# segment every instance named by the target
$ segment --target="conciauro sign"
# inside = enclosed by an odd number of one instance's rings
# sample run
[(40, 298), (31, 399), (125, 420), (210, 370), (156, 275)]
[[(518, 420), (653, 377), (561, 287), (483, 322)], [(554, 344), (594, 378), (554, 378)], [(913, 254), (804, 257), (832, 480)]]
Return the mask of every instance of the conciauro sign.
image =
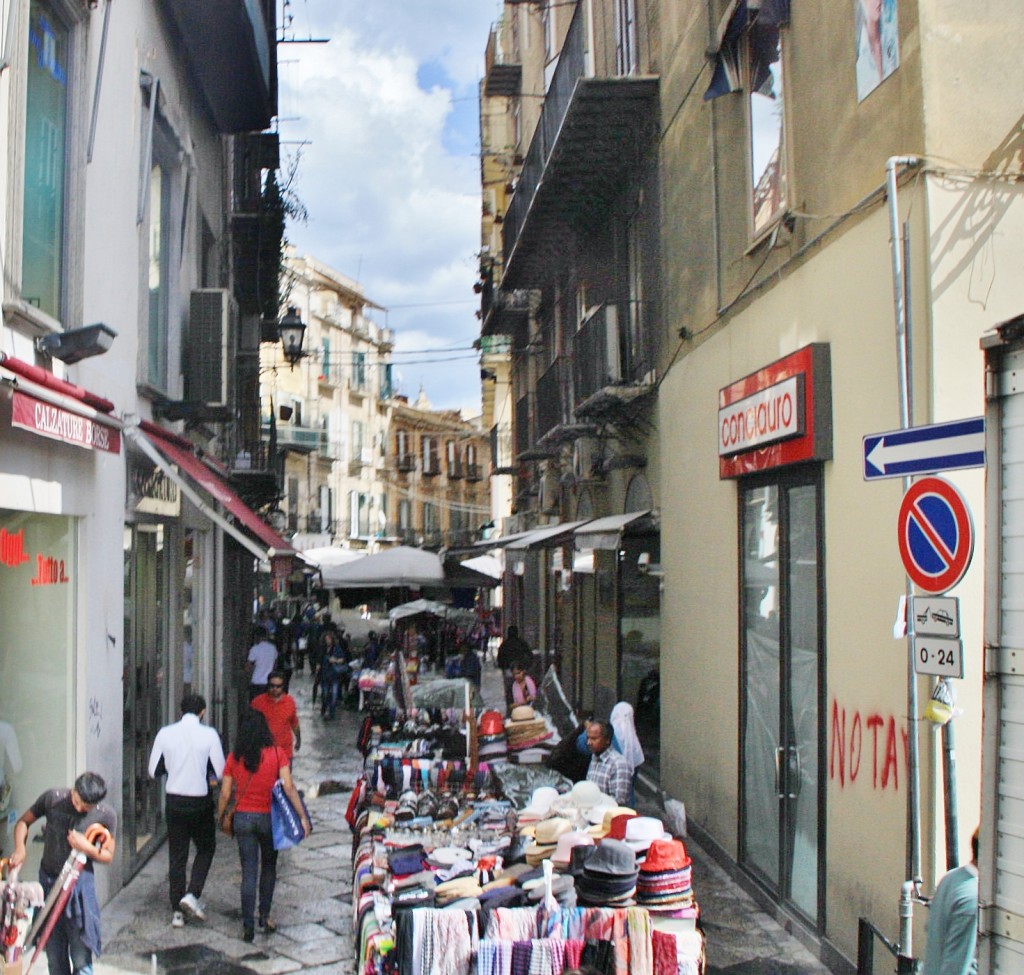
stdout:
[(829, 345), (816, 342), (719, 390), (718, 445), (720, 478), (730, 478), (796, 463), (831, 459), (831, 402)]
[(12, 406), (12, 425), (51, 439), (58, 440), (88, 449), (120, 453), (120, 432), (90, 418), (42, 401), (16, 390), (13, 395)]
[(762, 391), (719, 410), (719, 455), (729, 455), (764, 444), (800, 435), (803, 431), (803, 391), (800, 376), (793, 376)]

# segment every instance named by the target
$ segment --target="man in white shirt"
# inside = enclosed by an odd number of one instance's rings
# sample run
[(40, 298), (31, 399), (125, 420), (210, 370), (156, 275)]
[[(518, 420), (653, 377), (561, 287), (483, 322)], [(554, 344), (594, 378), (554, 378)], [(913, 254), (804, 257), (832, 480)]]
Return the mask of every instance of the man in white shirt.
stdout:
[(249, 698), (250, 702), (258, 695), (266, 692), (270, 672), (274, 669), (277, 657), (277, 649), (274, 643), (270, 641), (266, 628), (262, 626), (256, 626), (256, 643), (249, 649), (246, 667), (250, 677)]
[[(205, 913), (199, 901), (213, 859), (216, 843), (214, 812), (215, 799), (210, 786), (210, 776), (219, 781), (223, 773), (225, 758), (219, 733), (201, 722), (207, 710), (205, 700), (200, 694), (186, 693), (181, 703), (182, 718), (178, 722), (162, 727), (155, 737), (149, 761), (149, 774), (154, 777), (167, 773), (165, 805), (169, 858), (168, 875), (173, 927), (183, 927), (186, 914), (197, 920), (205, 920)], [(197, 852), (187, 884), (186, 877), (190, 842), (195, 842)]]

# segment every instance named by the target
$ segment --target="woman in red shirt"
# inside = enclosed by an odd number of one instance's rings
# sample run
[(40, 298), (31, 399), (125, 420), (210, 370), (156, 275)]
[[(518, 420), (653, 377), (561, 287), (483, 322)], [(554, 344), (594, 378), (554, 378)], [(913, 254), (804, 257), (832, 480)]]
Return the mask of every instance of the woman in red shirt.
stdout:
[[(241, 897), (244, 942), (253, 942), (258, 880), (259, 906), (258, 918), (261, 930), (268, 935), (277, 929), (269, 917), (276, 883), (277, 852), (273, 846), (270, 810), (272, 788), (279, 777), (295, 809), (303, 808), (292, 779), (287, 756), (275, 746), (264, 715), (251, 708), (246, 708), (241, 716), (235, 748), (228, 757), (224, 771), (218, 805), (219, 822), (234, 789), (236, 796), (234, 831), (242, 870)], [(310, 824), (303, 812), (302, 824), (305, 834), (309, 836)]]

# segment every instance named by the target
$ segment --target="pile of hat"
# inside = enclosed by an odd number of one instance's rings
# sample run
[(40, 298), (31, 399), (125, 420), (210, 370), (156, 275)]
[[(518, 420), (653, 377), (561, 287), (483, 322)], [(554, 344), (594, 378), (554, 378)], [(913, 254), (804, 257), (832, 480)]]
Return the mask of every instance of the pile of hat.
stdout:
[(554, 803), (559, 799), (559, 794), (557, 789), (551, 786), (539, 786), (533, 790), (529, 804), (517, 813), (517, 824), (521, 831), (526, 827), (534, 825), (540, 820), (548, 816)]
[[(551, 892), (559, 907), (563, 909), (576, 908), (577, 900), (574, 877), (567, 874), (558, 874), (552, 877), (551, 886)], [(522, 886), (528, 895), (528, 903), (533, 904), (540, 904), (546, 896), (546, 882), (544, 877), (535, 877), (523, 882)]]
[(504, 722), (500, 712), (493, 710), (488, 710), (481, 714), (478, 725), (478, 753), (480, 762), (491, 762), (505, 758), (507, 754), (507, 746)]
[(562, 835), (571, 831), (572, 825), (567, 819), (556, 817), (540, 820), (534, 828), (533, 842), (525, 848), (526, 862), (531, 866), (538, 866), (556, 851), (558, 840)]
[(505, 724), (505, 733), (510, 760), (522, 763), (542, 761), (549, 749), (540, 748), (541, 745), (551, 739), (553, 734), (542, 717), (538, 716), (530, 705), (520, 705), (513, 708), (509, 719)]
[(650, 844), (644, 861), (640, 868), (637, 884), (637, 902), (650, 910), (669, 912), (689, 907), (694, 903), (691, 881), (691, 861), (681, 840), (671, 839), (656, 839)]
[(572, 850), (571, 859), (573, 863), (589, 852), (575, 881), (579, 900), (582, 904), (593, 906), (622, 907), (631, 904), (636, 893), (638, 873), (635, 853), (625, 842), (606, 837), (592, 852), (587, 847), (577, 847)]

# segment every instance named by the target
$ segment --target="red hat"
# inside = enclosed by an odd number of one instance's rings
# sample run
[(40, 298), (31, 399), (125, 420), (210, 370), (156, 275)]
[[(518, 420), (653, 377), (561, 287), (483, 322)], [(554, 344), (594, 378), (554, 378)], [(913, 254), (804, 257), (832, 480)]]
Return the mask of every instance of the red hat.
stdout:
[(492, 710), (484, 711), (479, 720), (479, 733), (483, 736), (492, 736), (504, 734), (504, 722), (502, 716), (498, 711)]
[(687, 854), (684, 843), (677, 839), (667, 840), (659, 839), (651, 842), (644, 862), (641, 867), (641, 871), (645, 873), (657, 873), (684, 869), (690, 865), (691, 861)]
[(628, 813), (614, 816), (611, 821), (609, 831), (606, 838), (620, 840), (624, 840), (626, 832), (626, 825), (630, 819), (636, 818), (635, 814)]

